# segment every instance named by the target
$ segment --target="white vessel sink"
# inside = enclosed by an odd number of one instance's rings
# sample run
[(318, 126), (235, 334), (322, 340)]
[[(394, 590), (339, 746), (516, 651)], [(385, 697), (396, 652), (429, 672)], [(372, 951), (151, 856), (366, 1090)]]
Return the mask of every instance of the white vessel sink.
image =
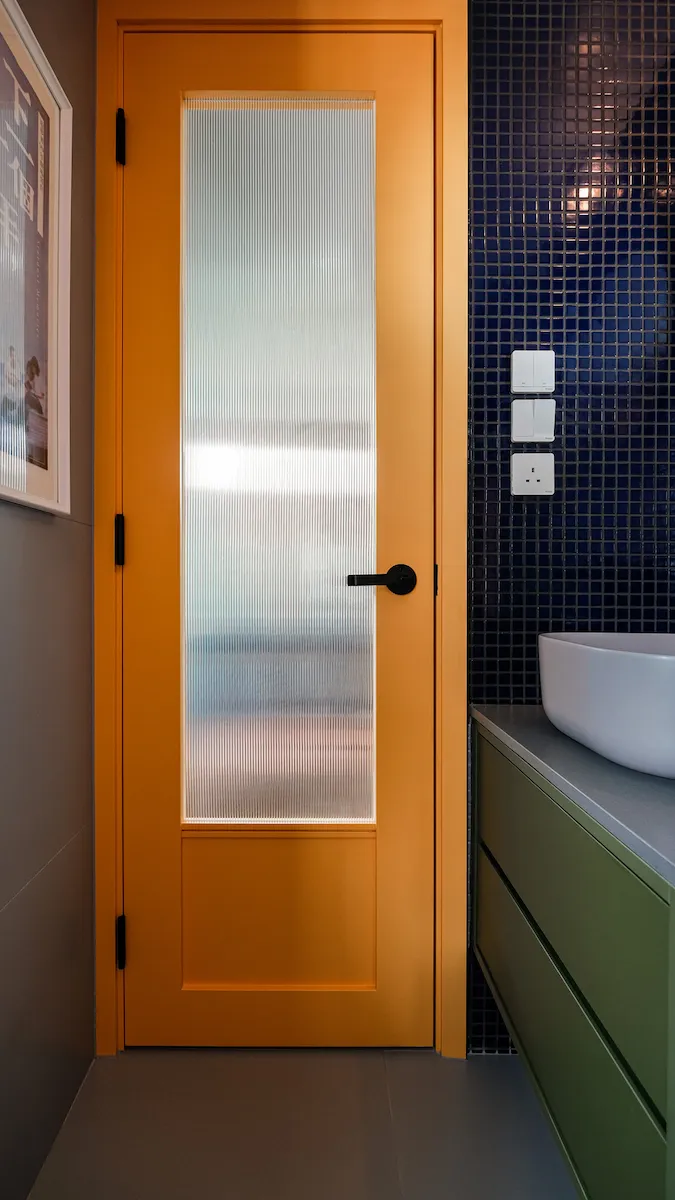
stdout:
[(638, 771), (675, 779), (675, 634), (551, 633), (539, 636), (539, 651), (543, 706), (548, 718), (558, 729), (607, 758)]

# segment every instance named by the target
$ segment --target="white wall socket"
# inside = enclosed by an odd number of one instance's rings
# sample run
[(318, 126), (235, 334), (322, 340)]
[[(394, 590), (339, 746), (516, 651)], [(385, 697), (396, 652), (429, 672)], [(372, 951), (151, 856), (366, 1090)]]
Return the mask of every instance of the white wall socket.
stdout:
[(511, 494), (520, 496), (535, 495), (553, 495), (555, 490), (555, 461), (553, 453), (513, 453), (511, 457)]

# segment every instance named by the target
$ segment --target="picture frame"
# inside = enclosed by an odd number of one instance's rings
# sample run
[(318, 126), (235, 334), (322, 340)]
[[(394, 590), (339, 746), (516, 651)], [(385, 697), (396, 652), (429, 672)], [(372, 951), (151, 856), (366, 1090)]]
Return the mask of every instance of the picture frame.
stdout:
[(0, 0), (0, 499), (63, 514), (70, 513), (70, 262), (72, 151), (72, 107), (15, 0)]

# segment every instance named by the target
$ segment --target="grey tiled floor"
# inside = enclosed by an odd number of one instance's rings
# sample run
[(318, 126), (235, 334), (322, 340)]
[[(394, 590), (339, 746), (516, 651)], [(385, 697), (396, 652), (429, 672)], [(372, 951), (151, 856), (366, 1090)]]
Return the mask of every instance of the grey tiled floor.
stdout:
[(521, 1065), (515, 1057), (469, 1059), (468, 1063), (442, 1060), (431, 1053), (321, 1052), (130, 1051), (116, 1058), (95, 1061), (31, 1194), (32, 1200), (303, 1200), (572, 1200), (576, 1192)]

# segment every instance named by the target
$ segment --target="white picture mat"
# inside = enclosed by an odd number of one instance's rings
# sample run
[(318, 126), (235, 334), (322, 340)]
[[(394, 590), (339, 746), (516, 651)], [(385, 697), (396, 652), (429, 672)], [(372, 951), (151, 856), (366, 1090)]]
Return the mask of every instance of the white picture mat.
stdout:
[[(48, 471), (26, 463), (26, 491), (0, 486), (0, 498), (60, 513), (70, 513), (70, 281), (72, 138), (72, 107), (15, 0), (0, 0), (0, 31), (50, 117), (50, 164), (49, 217), (50, 225), (48, 323), (48, 376), (55, 383), (50, 404)], [(0, 473), (6, 466), (6, 455), (0, 450)]]

